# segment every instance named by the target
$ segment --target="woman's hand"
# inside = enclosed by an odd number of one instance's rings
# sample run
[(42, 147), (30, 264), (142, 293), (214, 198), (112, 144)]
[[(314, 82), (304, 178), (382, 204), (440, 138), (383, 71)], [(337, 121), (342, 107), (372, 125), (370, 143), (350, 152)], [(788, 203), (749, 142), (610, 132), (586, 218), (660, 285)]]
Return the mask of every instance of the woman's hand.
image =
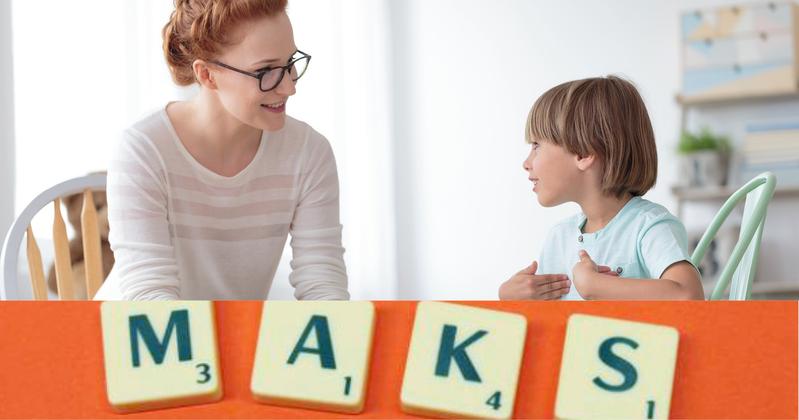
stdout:
[(535, 275), (538, 265), (536, 260), (531, 265), (520, 271), (502, 284), (499, 290), (499, 296), (500, 300), (521, 300), (525, 299), (542, 300), (551, 300), (558, 299), (569, 292), (571, 283), (566, 274)]

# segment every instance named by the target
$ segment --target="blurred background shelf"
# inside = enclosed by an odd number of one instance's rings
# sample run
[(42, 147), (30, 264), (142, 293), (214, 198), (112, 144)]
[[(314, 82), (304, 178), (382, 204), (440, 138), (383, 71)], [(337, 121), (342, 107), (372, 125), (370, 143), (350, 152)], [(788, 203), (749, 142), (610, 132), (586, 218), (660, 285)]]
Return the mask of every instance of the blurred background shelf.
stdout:
[[(789, 262), (797, 258), (794, 244), (799, 235), (799, 224), (795, 221), (799, 212), (799, 6), (794, 0), (730, 4), (683, 11), (680, 17), (681, 35), (681, 91), (674, 96), (679, 109), (679, 139), (706, 137), (727, 138), (729, 147), (711, 149), (720, 156), (718, 166), (709, 165), (700, 155), (702, 150), (682, 150), (677, 160), (680, 186), (670, 188), (678, 215), (689, 232), (689, 245), (695, 245), (722, 204), (741, 186), (758, 174), (769, 170), (777, 177), (777, 188), (768, 209), (752, 293), (752, 299), (799, 299), (799, 278)], [(714, 245), (702, 263), (705, 290), (708, 295), (737, 240), (743, 206), (742, 202), (716, 237)], [(717, 178), (709, 175), (725, 171), (727, 176)], [(718, 167), (726, 168), (722, 171), (709, 170)]]
[(799, 100), (799, 89), (793, 91), (743, 95), (731, 97), (707, 98), (698, 98), (686, 97), (681, 94), (677, 94), (675, 98), (676, 102), (681, 106), (717, 106), (734, 105), (755, 102), (791, 100)]
[[(794, 300), (799, 299), (799, 282), (793, 281), (759, 281), (755, 279), (752, 286), (752, 300), (782, 300), (789, 299)], [(710, 281), (703, 281), (703, 286), (706, 298), (709, 298), (716, 281)]]
[[(726, 186), (692, 187), (678, 187), (676, 186), (672, 188), (672, 193), (677, 200), (678, 204), (678, 217), (680, 217), (681, 210), (683, 202), (694, 201), (727, 200), (737, 189)], [(777, 188), (774, 193), (774, 199), (789, 197), (799, 197), (799, 186), (790, 186), (792, 187)]]

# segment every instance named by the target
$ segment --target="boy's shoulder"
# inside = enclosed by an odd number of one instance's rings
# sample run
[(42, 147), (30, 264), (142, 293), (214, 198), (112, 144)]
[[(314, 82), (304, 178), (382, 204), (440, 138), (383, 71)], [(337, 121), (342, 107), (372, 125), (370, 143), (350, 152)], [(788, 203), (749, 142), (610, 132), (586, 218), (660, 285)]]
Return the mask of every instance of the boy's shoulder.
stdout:
[[(645, 228), (654, 224), (667, 220), (681, 223), (678, 218), (671, 213), (667, 208), (657, 203), (638, 197), (633, 197), (632, 201), (624, 209), (620, 217), (625, 220), (617, 224), (627, 229), (637, 225), (641, 228)], [(566, 235), (578, 230), (585, 219), (585, 215), (581, 211), (562, 219), (552, 226), (549, 232), (550, 238)]]
[(634, 197), (632, 203), (630, 203), (633, 211), (628, 213), (630, 217), (633, 217), (639, 219), (643, 225), (649, 225), (666, 220), (679, 221), (666, 207), (657, 203), (638, 197)]
[[(678, 218), (671, 213), (667, 208), (657, 203), (638, 197), (634, 197), (620, 216), (624, 220), (617, 224), (627, 229), (637, 225), (642, 228), (667, 220), (681, 223)], [(585, 219), (585, 215), (581, 211), (560, 220), (550, 228), (549, 233), (550, 239), (570, 234), (579, 229)]]
[(638, 197), (634, 197), (630, 207), (630, 211), (626, 212), (620, 221), (616, 224), (614, 229), (621, 235), (633, 235), (640, 240), (651, 232), (663, 232), (661, 228), (665, 228), (672, 232), (685, 232), (685, 228), (682, 222), (665, 207), (657, 203)]

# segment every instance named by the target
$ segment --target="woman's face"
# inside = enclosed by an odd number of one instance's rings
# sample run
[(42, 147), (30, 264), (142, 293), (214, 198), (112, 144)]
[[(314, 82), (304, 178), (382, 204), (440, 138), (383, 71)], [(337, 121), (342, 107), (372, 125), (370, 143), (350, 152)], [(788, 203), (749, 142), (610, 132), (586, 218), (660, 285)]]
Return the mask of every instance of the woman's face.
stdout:
[(577, 157), (569, 152), (564, 148), (547, 141), (534, 141), (531, 148), (531, 152), (523, 163), (523, 167), (528, 174), (528, 179), (533, 182), (533, 190), (537, 195), (539, 203), (546, 208), (574, 200), (573, 193), (581, 183), (580, 172), (577, 166)]
[[(267, 131), (281, 130), (285, 123), (285, 112), (287, 99), (295, 93), (295, 83), (287, 71), (276, 88), (265, 92), (260, 91), (258, 79), (216, 65), (210, 64), (217, 87), (217, 94), (222, 104), (228, 112), (243, 123), (256, 128)], [(217, 59), (221, 63), (252, 73), (257, 73), (269, 67), (285, 66), (294, 56), (297, 49), (294, 40), (292, 27), (288, 17), (284, 12), (274, 16), (262, 18), (241, 24), (232, 35), (232, 40), (241, 40), (227, 48)]]

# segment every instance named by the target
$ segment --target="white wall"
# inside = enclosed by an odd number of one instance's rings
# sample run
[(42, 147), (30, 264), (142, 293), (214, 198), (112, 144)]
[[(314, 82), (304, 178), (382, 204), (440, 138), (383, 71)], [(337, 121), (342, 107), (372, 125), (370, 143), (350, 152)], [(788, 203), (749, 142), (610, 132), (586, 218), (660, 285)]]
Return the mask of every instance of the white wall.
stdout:
[[(174, 7), (171, 1), (154, 2), (89, 0), (78, 2), (14, 0), (15, 66), (19, 75), (15, 81), (17, 92), (17, 208), (18, 212), (33, 196), (54, 183), (106, 165), (107, 151), (123, 128), (168, 101), (190, 98), (197, 89), (177, 89), (171, 82), (161, 49), (161, 29)], [(386, 299), (394, 297), (393, 191), (384, 187), (392, 174), (389, 126), (390, 75), (381, 56), (387, 54), (384, 1), (358, 0), (292, 1), (289, 10), (299, 47), (313, 56), (311, 67), (298, 86), (298, 93), (290, 102), (290, 115), (309, 122), (329, 139), (338, 160), (341, 189), (343, 236), (351, 296), (360, 299)], [(288, 282), (290, 247), (283, 257), (270, 293), (270, 298), (291, 298), (293, 291)], [(39, 238), (47, 238), (53, 214), (48, 205), (34, 220), (33, 227)], [(61, 69), (57, 89), (43, 82), (51, 73), (48, 62), (75, 63)], [(43, 99), (57, 94), (58, 106), (43, 106)], [(100, 9), (105, 19), (92, 18)], [(50, 11), (46, 16), (39, 13), (43, 7)]]
[(14, 109), (13, 83), (12, 44), (11, 19), (11, 5), (9, 1), (1, 1), (0, 6), (0, 93), (0, 143), (0, 198), (0, 240), (5, 239), (5, 234), (13, 219), (14, 211), (15, 172)]
[[(167, 19), (172, 8), (171, 2), (142, 3), (95, 0), (76, 2), (44, 1), (34, 2), (18, 0), (2, 2), (13, 4), (17, 171), (16, 211), (20, 211), (38, 193), (63, 180), (106, 168), (108, 154), (123, 128), (167, 101), (180, 97), (180, 91), (174, 88), (162, 56), (160, 28)], [(99, 10), (104, 19), (93, 17)], [(41, 220), (51, 221), (46, 212)], [(46, 8), (49, 13), (42, 14), (41, 9)], [(54, 62), (59, 66), (54, 73)]]
[(546, 210), (538, 205), (521, 165), (529, 150), (523, 139), (525, 117), (535, 99), (552, 86), (568, 80), (610, 74), (624, 75), (638, 85), (651, 116), (659, 148), (659, 178), (656, 187), (645, 197), (675, 210), (670, 188), (676, 176), (673, 159), (679, 124), (679, 109), (673, 98), (679, 89), (679, 11), (736, 3), (729, 1), (657, 1), (619, 0), (600, 2), (589, 0), (555, 1), (503, 0), (494, 3), (476, 0), (410, 0), (394, 3), (396, 98), (397, 187), (399, 293), (402, 298), (429, 299), (495, 299), (499, 284), (538, 256), (545, 232), (558, 220), (577, 211), (573, 204)]
[[(178, 88), (173, 84), (163, 58), (160, 29), (167, 20), (173, 7), (171, 2), (111, 2), (100, 0), (88, 0), (77, 2), (13, 0), (3, 2), (4, 6), (11, 2), (13, 13), (13, 28), (16, 149), (16, 169), (15, 210), (18, 214), (37, 194), (59, 182), (94, 171), (105, 170), (111, 145), (117, 140), (122, 129), (170, 100), (184, 99), (190, 90)], [(38, 238), (51, 238), (52, 208), (47, 205), (33, 221), (33, 228)], [(93, 13), (102, 10), (104, 19), (95, 19)], [(53, 71), (53, 63), (59, 63), (58, 73)], [(42, 8), (50, 12), (42, 15)]]
[[(290, 9), (299, 45), (314, 56), (311, 72), (303, 78), (291, 114), (307, 121), (331, 139), (339, 164), (347, 262), (358, 299), (493, 299), (500, 283), (538, 256), (544, 234), (558, 220), (578, 210), (574, 204), (547, 210), (539, 206), (520, 165), (529, 150), (522, 137), (526, 114), (536, 98), (553, 85), (569, 80), (612, 73), (626, 76), (638, 85), (649, 109), (659, 146), (660, 172), (658, 184), (647, 197), (676, 211), (670, 189), (677, 175), (673, 161), (680, 115), (673, 96), (679, 89), (679, 12), (739, 2), (728, 0), (637, 1), (551, 0), (407, 0), (401, 1), (293, 0)], [(104, 165), (105, 150), (121, 129), (143, 113), (167, 100), (190, 96), (171, 87), (160, 51), (160, 28), (172, 7), (169, 1), (157, 6), (96, 0), (77, 2), (46, 1), (50, 14), (41, 16), (39, 2), (14, 1), (14, 21), (35, 22), (14, 28), (17, 54), (15, 58), (17, 101), (17, 207), (54, 182)], [(66, 82), (56, 93), (75, 105), (66, 112), (42, 107), (42, 100), (53, 92), (40, 82), (48, 74), (46, 64), (53, 59), (84, 63), (63, 69)], [(3, 156), (14, 156), (13, 143), (0, 142), (0, 197), (14, 197), (14, 166), (2, 164)], [(8, 1), (0, 1), (0, 48), (10, 47)], [(61, 16), (86, 16), (99, 8), (109, 19), (79, 25)], [(787, 254), (793, 248), (784, 248), (777, 263), (781, 277), (788, 275)], [(75, 57), (69, 45), (92, 45)], [(10, 101), (3, 83), (11, 79), (0, 73), (4, 101)], [(290, 288), (275, 290), (275, 297), (290, 297)], [(784, 204), (774, 213), (794, 211), (795, 204)], [(8, 59), (3, 59), (0, 72), (11, 71)], [(88, 159), (77, 158), (80, 150), (92, 150)], [(0, 228), (4, 208), (14, 205), (0, 201)], [(10, 106), (0, 107), (3, 116), (10, 115)], [(35, 165), (51, 169), (47, 171), (28, 170)]]

